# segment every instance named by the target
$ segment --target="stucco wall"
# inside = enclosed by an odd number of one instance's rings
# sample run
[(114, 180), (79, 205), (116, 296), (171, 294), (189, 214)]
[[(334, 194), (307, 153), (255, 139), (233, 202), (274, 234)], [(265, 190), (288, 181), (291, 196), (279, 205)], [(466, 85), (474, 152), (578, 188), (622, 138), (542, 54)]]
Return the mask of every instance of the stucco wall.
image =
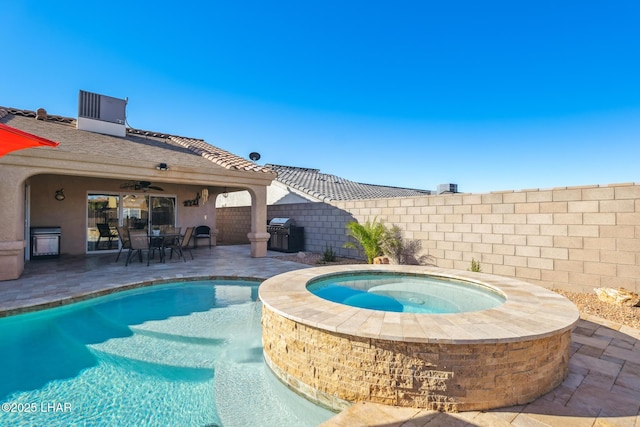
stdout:
[[(30, 223), (31, 227), (44, 226), (61, 226), (62, 235), (61, 240), (61, 254), (76, 255), (86, 253), (87, 217), (87, 192), (109, 192), (116, 193), (127, 191), (120, 189), (121, 181), (94, 178), (44, 174), (34, 176), (29, 179), (31, 190), (30, 204), (31, 208), (30, 217)], [(163, 192), (153, 194), (172, 196), (177, 197), (177, 226), (184, 228), (191, 226), (208, 225), (214, 228), (216, 211), (213, 200), (209, 200), (208, 204), (195, 207), (184, 207), (182, 201), (189, 199), (193, 199), (201, 187), (178, 185), (162, 183)], [(65, 200), (60, 202), (54, 199), (55, 191), (64, 188)]]
[[(297, 193), (289, 187), (274, 180), (267, 190), (267, 204), (270, 205), (287, 204), (302, 203), (308, 203), (312, 202), (311, 197), (307, 198)], [(221, 194), (217, 196), (216, 202), (216, 206), (221, 208), (228, 207), (247, 207), (251, 206), (251, 197), (248, 191), (238, 191), (236, 192), (230, 192), (225, 196)]]
[[(343, 202), (269, 206), (268, 217), (284, 216), (295, 218), (297, 225), (305, 227), (306, 251), (322, 252), (329, 244), (341, 255), (358, 256), (354, 251), (340, 248), (345, 240), (344, 224), (352, 219), (363, 221), (377, 217), (389, 224), (396, 224), (404, 230), (405, 237), (421, 240), (425, 251), (435, 258), (436, 266), (467, 270), (473, 258), (480, 262), (483, 272), (513, 277), (546, 287), (589, 292), (595, 287), (623, 287), (640, 293), (640, 184), (617, 184), (604, 186), (592, 186), (501, 192), (482, 194), (454, 194), (408, 198), (379, 199)], [(229, 229), (230, 225), (220, 220), (218, 228)]]

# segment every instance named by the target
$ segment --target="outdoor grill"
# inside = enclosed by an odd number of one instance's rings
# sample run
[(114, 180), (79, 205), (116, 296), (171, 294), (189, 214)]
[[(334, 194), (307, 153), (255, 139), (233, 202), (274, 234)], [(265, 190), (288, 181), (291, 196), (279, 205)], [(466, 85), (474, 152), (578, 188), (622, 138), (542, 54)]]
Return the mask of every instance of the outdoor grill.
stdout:
[(267, 230), (271, 235), (271, 236), (268, 242), (268, 249), (278, 251), (290, 253), (295, 252), (304, 251), (304, 227), (297, 227), (294, 220), (290, 218), (274, 218), (267, 224)]

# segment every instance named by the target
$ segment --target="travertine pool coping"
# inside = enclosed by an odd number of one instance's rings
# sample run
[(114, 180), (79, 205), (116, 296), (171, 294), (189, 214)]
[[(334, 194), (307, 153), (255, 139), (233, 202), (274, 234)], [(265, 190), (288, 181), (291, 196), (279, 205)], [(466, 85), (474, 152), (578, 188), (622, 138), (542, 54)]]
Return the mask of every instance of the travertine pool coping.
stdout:
[[(564, 297), (547, 289), (518, 280), (494, 275), (424, 266), (390, 265), (366, 265), (359, 264), (311, 268), (284, 273), (266, 280), (259, 288), (260, 298), (265, 306), (284, 317), (305, 325), (337, 333), (368, 338), (419, 343), (472, 344), (506, 343), (526, 339), (539, 339), (570, 330), (580, 318), (579, 310), (573, 303)], [(353, 273), (358, 271), (367, 272), (386, 272), (430, 275), (466, 281), (493, 288), (505, 296), (505, 303), (497, 307), (481, 311), (455, 314), (425, 314), (386, 312), (353, 307), (328, 301), (313, 294), (307, 289), (307, 283), (311, 280), (338, 273)]]

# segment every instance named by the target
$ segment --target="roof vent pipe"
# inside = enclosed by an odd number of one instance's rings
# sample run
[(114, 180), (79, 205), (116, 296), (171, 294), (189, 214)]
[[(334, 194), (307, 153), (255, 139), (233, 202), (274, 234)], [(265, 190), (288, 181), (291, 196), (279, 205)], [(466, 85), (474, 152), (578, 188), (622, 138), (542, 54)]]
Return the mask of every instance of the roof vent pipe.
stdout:
[(36, 120), (46, 120), (47, 118), (47, 111), (43, 108), (38, 108), (36, 112), (36, 117), (35, 115)]

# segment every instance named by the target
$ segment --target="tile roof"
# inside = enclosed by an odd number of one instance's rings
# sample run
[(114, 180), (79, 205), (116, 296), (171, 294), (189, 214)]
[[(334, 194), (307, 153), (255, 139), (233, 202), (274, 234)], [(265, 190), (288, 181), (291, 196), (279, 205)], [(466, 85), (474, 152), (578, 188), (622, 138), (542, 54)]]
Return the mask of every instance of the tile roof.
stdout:
[[(4, 107), (0, 107), (0, 119), (4, 123), (17, 128), (61, 143), (56, 150), (63, 151), (84, 152), (95, 155), (94, 145), (88, 142), (102, 143), (99, 150), (101, 156), (114, 157), (142, 156), (151, 160), (166, 161), (167, 149), (177, 155), (171, 157), (171, 162), (193, 167), (205, 167), (213, 163), (226, 169), (266, 173), (274, 173), (268, 168), (257, 164), (251, 161), (209, 144), (201, 139), (190, 138), (163, 133), (127, 128), (127, 134), (125, 138), (95, 133), (76, 129), (76, 119), (67, 117), (46, 114), (46, 120), (34, 120), (39, 114), (35, 111)], [(60, 126), (49, 126), (54, 123)], [(193, 157), (202, 158), (197, 160)]]
[(361, 183), (356, 182), (329, 174), (320, 173), (319, 169), (267, 164), (266, 166), (278, 174), (276, 181), (324, 201), (339, 200), (352, 200), (378, 198), (408, 197), (432, 194), (431, 191)]

